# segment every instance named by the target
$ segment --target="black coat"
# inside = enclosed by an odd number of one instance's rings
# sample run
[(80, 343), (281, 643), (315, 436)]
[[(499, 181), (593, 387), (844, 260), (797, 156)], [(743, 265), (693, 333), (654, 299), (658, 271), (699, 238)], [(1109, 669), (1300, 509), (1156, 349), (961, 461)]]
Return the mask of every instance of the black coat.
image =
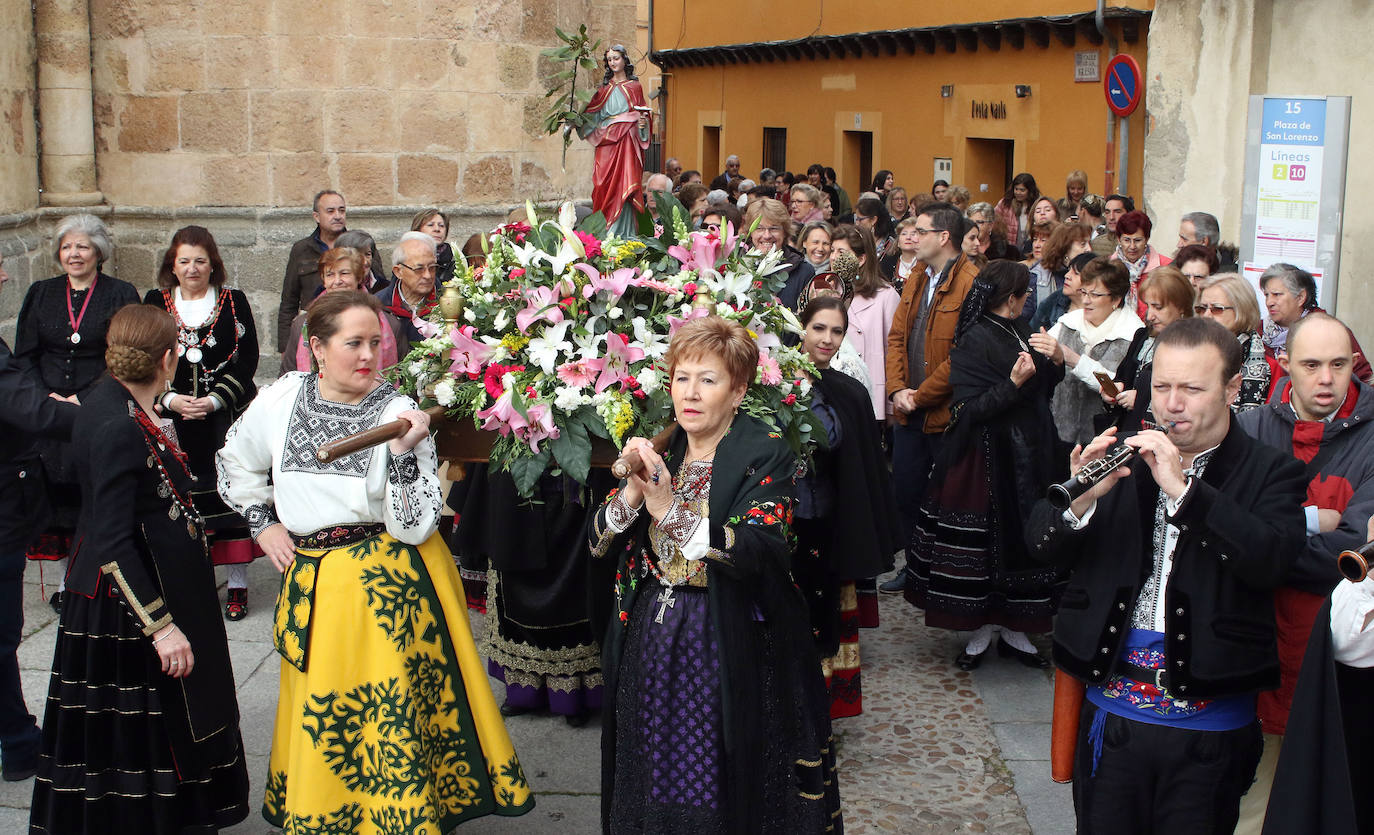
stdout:
[(1274, 777), (1270, 803), (1263, 827), (1264, 835), (1297, 835), (1304, 832), (1325, 835), (1355, 835), (1374, 827), (1374, 796), (1369, 789), (1369, 782), (1374, 776), (1374, 722), (1370, 715), (1370, 701), (1374, 696), (1374, 669), (1349, 667), (1334, 660), (1331, 633), (1331, 602), (1329, 598), (1318, 613), (1306, 652)]
[[(30, 287), (19, 314), (14, 355), (20, 366), (42, 386), (63, 396), (83, 395), (105, 371), (106, 335), (110, 318), (121, 307), (140, 302), (133, 284), (102, 274), (97, 278), (80, 324), (81, 341), (77, 344), (70, 343), (71, 329), (66, 293), (68, 278), (64, 275), (37, 282)], [(82, 303), (73, 303), (74, 314), (81, 314)]]
[[(91, 597), (108, 586), (118, 593), (141, 632), (150, 636), (168, 623), (175, 623), (189, 641), (195, 655), (195, 668), (186, 678), (161, 680), (158, 685), (182, 689), (191, 739), (201, 739), (238, 721), (235, 687), (207, 544), (198, 518), (189, 518), (176, 496), (189, 497), (192, 483), (169, 449), (159, 449), (155, 459), (133, 414), (139, 407), (125, 386), (107, 376), (84, 399), (73, 429), (73, 447), (82, 499), (67, 578), (67, 592)], [(173, 750), (182, 737), (172, 732)]]
[[(716, 451), (709, 499), (710, 563), (709, 612), (719, 643), (724, 747), (724, 782), (729, 788), (729, 831), (743, 833), (775, 831), (784, 820), (807, 821), (796, 833), (822, 831), (829, 822), (815, 801), (836, 788), (821, 786), (823, 748), (830, 746), (829, 698), (815, 656), (806, 600), (791, 578), (789, 535), (797, 460), (788, 445), (760, 422), (741, 411)], [(649, 513), (643, 510), (627, 530), (615, 536), (605, 525), (603, 505), (591, 522), (592, 557), (617, 559), (617, 604), (602, 646), (607, 708), (603, 716), (603, 826), (608, 822), (613, 800), (617, 727), (615, 703), (629, 615), (639, 594), (655, 592), (649, 582), (632, 582), (628, 565), (648, 544)], [(675, 473), (686, 455), (686, 432), (675, 432), (664, 458), (670, 471)]]
[[(1302, 506), (1307, 490), (1303, 466), (1293, 457), (1249, 438), (1232, 417), (1228, 432), (1173, 520), (1180, 532), (1166, 594), (1167, 689), (1183, 698), (1216, 698), (1277, 688), (1279, 673), (1272, 591), (1281, 585), (1307, 536)], [(1073, 569), (1062, 599), (1054, 630), (1054, 661), (1064, 671), (1093, 685), (1106, 681), (1117, 665), (1139, 593), (1153, 569), (1153, 527), (1159, 490), (1148, 468), (1140, 463), (1101, 500), (1086, 528), (1076, 531), (1044, 499), (1037, 503), (1025, 532), (1032, 556)]]
[(827, 519), (829, 540), (822, 552), (829, 555), (833, 574), (846, 579), (866, 579), (891, 570), (895, 551), (902, 547), (895, 497), (889, 472), (883, 458), (869, 394), (862, 384), (841, 372), (826, 368), (815, 383), (842, 423), (842, 435), (837, 450), (817, 451), (819, 476), (831, 479), (837, 496), (835, 511)]
[(41, 468), (34, 447), (35, 436), (41, 436), (65, 441), (69, 438), (79, 407), (50, 397), (33, 379), (18, 368), (6, 343), (0, 339), (0, 425), (3, 429), (3, 440), (0, 444), (0, 541), (13, 550), (22, 550), (31, 536), (43, 526), (43, 511), (46, 505)]

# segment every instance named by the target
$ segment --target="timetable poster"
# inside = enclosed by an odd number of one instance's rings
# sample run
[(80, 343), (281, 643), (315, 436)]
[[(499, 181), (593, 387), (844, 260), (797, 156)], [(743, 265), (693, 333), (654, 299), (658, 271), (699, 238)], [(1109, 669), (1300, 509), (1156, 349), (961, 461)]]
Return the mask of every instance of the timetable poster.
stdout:
[(1251, 264), (1261, 270), (1276, 262), (1290, 263), (1310, 271), (1316, 269), (1319, 214), (1326, 125), (1326, 100), (1319, 98), (1264, 98), (1262, 111), (1263, 115), (1260, 145), (1255, 233)]

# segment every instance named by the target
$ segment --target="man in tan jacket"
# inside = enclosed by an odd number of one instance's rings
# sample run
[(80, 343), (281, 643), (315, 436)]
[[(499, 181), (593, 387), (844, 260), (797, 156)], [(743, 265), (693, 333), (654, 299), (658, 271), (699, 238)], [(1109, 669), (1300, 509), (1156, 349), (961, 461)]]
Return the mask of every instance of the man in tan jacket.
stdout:
[[(960, 211), (948, 203), (933, 203), (920, 207), (916, 227), (918, 260), (906, 283), (888, 335), (885, 361), (888, 398), (892, 401), (898, 424), (893, 431), (893, 481), (904, 537), (910, 538), (927, 485), (929, 475), (950, 417), (949, 355), (962, 303), (980, 270), (962, 254), (961, 245), (966, 223)], [(908, 580), (905, 570), (881, 586), (884, 593), (900, 593)]]

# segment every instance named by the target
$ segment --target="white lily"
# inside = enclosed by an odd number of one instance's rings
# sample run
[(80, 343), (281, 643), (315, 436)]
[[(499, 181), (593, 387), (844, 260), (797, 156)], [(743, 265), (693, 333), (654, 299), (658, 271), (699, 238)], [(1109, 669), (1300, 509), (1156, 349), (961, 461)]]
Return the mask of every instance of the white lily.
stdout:
[(635, 317), (632, 322), (636, 342), (645, 352), (648, 356), (654, 359), (660, 359), (665, 355), (668, 348), (668, 338), (654, 331), (643, 317)]
[(568, 329), (572, 324), (571, 320), (565, 320), (556, 324), (544, 327), (539, 336), (530, 339), (526, 349), (528, 355), (545, 373), (552, 374), (559, 363), (562, 352), (571, 352), (573, 345), (565, 337)]
[(731, 272), (722, 276), (714, 271), (702, 270), (702, 279), (707, 283), (716, 299), (731, 299), (738, 305), (742, 305), (747, 299), (754, 280), (752, 274)]
[(781, 315), (784, 320), (789, 331), (799, 335), (805, 332), (800, 321), (792, 311), (784, 305), (778, 305), (777, 310)]
[(580, 335), (575, 334), (573, 338), (581, 359), (597, 359), (600, 355), (600, 345), (603, 340), (604, 336), (595, 332), (597, 316), (585, 323), (586, 330), (584, 334)]

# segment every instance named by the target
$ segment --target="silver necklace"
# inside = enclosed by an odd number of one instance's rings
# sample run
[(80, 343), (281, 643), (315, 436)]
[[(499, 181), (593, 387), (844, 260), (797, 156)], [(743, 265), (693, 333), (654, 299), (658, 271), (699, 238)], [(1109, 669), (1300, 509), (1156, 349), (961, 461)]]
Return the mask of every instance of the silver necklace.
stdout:
[(1023, 351), (1029, 353), (1031, 349), (1027, 343), (1013, 330), (1009, 328), (996, 319), (990, 314), (984, 317), (991, 323), (995, 325), (1005, 332), (1012, 336)]

